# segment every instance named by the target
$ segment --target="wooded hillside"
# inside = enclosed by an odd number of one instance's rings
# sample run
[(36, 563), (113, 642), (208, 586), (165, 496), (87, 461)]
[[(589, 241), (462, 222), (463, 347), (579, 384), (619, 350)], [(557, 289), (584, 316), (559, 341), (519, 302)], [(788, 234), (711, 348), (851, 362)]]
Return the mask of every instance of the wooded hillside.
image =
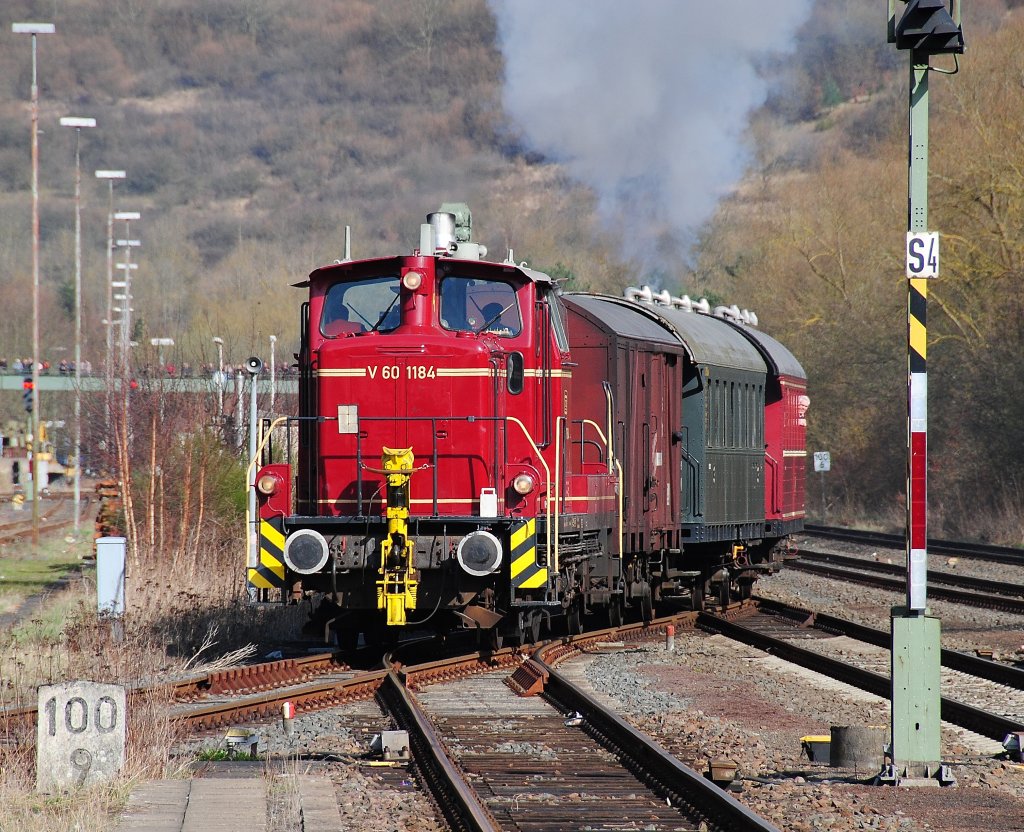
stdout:
[[(906, 56), (885, 42), (884, 12), (874, 0), (816, 0), (791, 53), (763, 63), (773, 92), (748, 129), (751, 171), (703, 229), (692, 253), (682, 252), (655, 274), (625, 260), (620, 240), (596, 219), (595, 193), (530, 147), (528, 125), (515, 125), (501, 109), (503, 68), (494, 15), (484, 0), (149, 0), (11, 0), (0, 38), (0, 358), (30, 353), (29, 42), (10, 32), (9, 20), (52, 20), (58, 34), (39, 38), (40, 148), (44, 359), (69, 358), (73, 269), (73, 133), (57, 125), (60, 115), (95, 116), (99, 126), (82, 134), (86, 356), (96, 364), (103, 346), (106, 186), (91, 177), (96, 168), (124, 168), (129, 178), (116, 186), (115, 208), (142, 211), (135, 304), (139, 338), (174, 336), (178, 363), (214, 360), (213, 335), (223, 336), (232, 362), (266, 349), (268, 334), (277, 333), (279, 356), (295, 350), (300, 291), (289, 288), (312, 268), (341, 257), (345, 224), (353, 226), (356, 257), (412, 249), (423, 214), (454, 198), (470, 202), (481, 241), (585, 287), (610, 291), (647, 282), (756, 309), (765, 329), (791, 346), (812, 378), (811, 449), (832, 451), (831, 497), (836, 503), (899, 507), (905, 455), (905, 284), (902, 259), (906, 198)], [(1021, 272), (1024, 189), (1021, 136), (1024, 16), (1010, 0), (969, 0), (964, 23), (968, 46), (958, 75), (932, 77), (931, 227), (943, 232), (943, 273), (932, 285), (929, 334), (933, 515), (953, 531), (983, 511), (1018, 523), (1021, 494)], [(818, 478), (811, 478), (812, 506), (819, 500)]]

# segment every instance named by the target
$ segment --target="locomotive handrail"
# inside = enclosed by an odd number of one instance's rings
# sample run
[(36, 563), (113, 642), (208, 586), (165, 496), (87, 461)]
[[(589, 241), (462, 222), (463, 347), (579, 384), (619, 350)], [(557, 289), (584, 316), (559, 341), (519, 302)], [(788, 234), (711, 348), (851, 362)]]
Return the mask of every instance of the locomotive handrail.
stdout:
[[(564, 427), (567, 417), (558, 415), (555, 420), (555, 455), (554, 499), (556, 528), (554, 530), (554, 560), (557, 565), (559, 559), (560, 528), (559, 513), (561, 509), (561, 440)], [(549, 526), (548, 533), (549, 546), (551, 537), (551, 530)]]
[[(513, 423), (519, 427), (545, 471), (546, 479), (545, 518), (547, 526), (546, 556), (551, 563), (552, 510), (550, 497), (552, 488), (551, 470), (526, 426), (514, 416), (469, 416), (459, 417), (447, 416), (365, 417), (356, 415), (356, 462), (359, 475), (357, 482), (357, 516), (363, 516), (363, 505), (362, 470), (374, 470), (362, 462), (362, 446), (359, 431), (359, 424), (365, 421), (422, 421), (431, 423), (432, 435), (432, 463), (422, 466), (432, 468), (432, 509), (434, 516), (438, 516), (438, 468), (437, 421), (446, 421)], [(554, 570), (558, 571), (557, 536), (556, 532), (556, 547), (553, 560)], [(504, 431), (507, 457), (507, 426)], [(554, 519), (557, 524), (558, 511), (556, 505)], [(495, 472), (498, 460), (494, 460)]]
[[(546, 476), (545, 507), (546, 533), (546, 560), (551, 563), (552, 545), (551, 547), (552, 527), (551, 496), (551, 475), (550, 468), (547, 463), (530, 433), (524, 424), (518, 418), (506, 415), (505, 419), (515, 424), (520, 428), (536, 454), (539, 461), (545, 470)], [(555, 573), (558, 573), (557, 528), (555, 534), (555, 546), (553, 563)], [(554, 521), (558, 522), (558, 507), (556, 503), (554, 513)]]
[[(258, 527), (255, 519), (250, 512), (249, 500), (247, 498), (245, 511), (246, 549), (246, 568), (256, 568), (258, 564), (258, 552), (253, 544), (258, 540)], [(275, 429), (283, 422), (287, 422), (289, 417), (285, 416), (274, 420), (258, 444), (255, 454), (249, 461), (246, 471), (246, 484), (247, 490), (256, 488), (254, 476), (256, 465), (262, 454)], [(253, 555), (257, 555), (254, 563)]]

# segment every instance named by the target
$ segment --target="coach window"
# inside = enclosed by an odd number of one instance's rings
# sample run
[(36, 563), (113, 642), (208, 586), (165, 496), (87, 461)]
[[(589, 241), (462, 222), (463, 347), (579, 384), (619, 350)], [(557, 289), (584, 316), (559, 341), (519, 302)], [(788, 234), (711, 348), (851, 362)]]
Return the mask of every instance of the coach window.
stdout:
[(502, 337), (514, 337), (520, 334), (522, 327), (521, 316), (515, 288), (508, 282), (449, 275), (442, 279), (440, 285), (440, 323), (443, 328), (454, 331), (485, 332)]
[(388, 275), (338, 283), (330, 287), (325, 297), (320, 324), (321, 333), (328, 337), (371, 331), (389, 331), (397, 327), (400, 321), (400, 285), (398, 276)]

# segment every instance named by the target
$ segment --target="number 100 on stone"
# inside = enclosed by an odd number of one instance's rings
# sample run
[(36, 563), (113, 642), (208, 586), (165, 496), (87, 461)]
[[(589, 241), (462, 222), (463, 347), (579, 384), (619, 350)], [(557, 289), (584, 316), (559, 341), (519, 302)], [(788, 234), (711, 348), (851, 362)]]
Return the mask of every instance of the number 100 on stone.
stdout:
[(56, 793), (107, 780), (123, 767), (125, 758), (126, 721), (125, 717), (126, 697), (124, 687), (82, 681), (59, 685), (41, 686), (38, 690), (37, 759), (37, 792)]

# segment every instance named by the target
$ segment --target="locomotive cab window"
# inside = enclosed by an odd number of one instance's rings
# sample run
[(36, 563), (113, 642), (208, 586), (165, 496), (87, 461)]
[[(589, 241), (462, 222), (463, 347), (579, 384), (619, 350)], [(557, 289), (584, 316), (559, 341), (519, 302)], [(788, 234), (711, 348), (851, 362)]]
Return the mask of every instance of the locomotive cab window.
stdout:
[(522, 326), (518, 300), (514, 286), (506, 282), (449, 275), (442, 279), (440, 285), (440, 323), (443, 328), (453, 331), (485, 332), (502, 337), (515, 337), (521, 332)]
[(320, 322), (320, 331), (326, 337), (336, 337), (351, 333), (374, 331), (386, 332), (396, 328), (400, 321), (400, 285), (398, 276), (388, 275), (337, 283), (329, 288), (325, 297)]
[(551, 313), (551, 321), (557, 345), (559, 350), (564, 353), (569, 351), (569, 346), (568, 337), (566, 332), (565, 313), (556, 293), (552, 292), (547, 295), (546, 299)]

